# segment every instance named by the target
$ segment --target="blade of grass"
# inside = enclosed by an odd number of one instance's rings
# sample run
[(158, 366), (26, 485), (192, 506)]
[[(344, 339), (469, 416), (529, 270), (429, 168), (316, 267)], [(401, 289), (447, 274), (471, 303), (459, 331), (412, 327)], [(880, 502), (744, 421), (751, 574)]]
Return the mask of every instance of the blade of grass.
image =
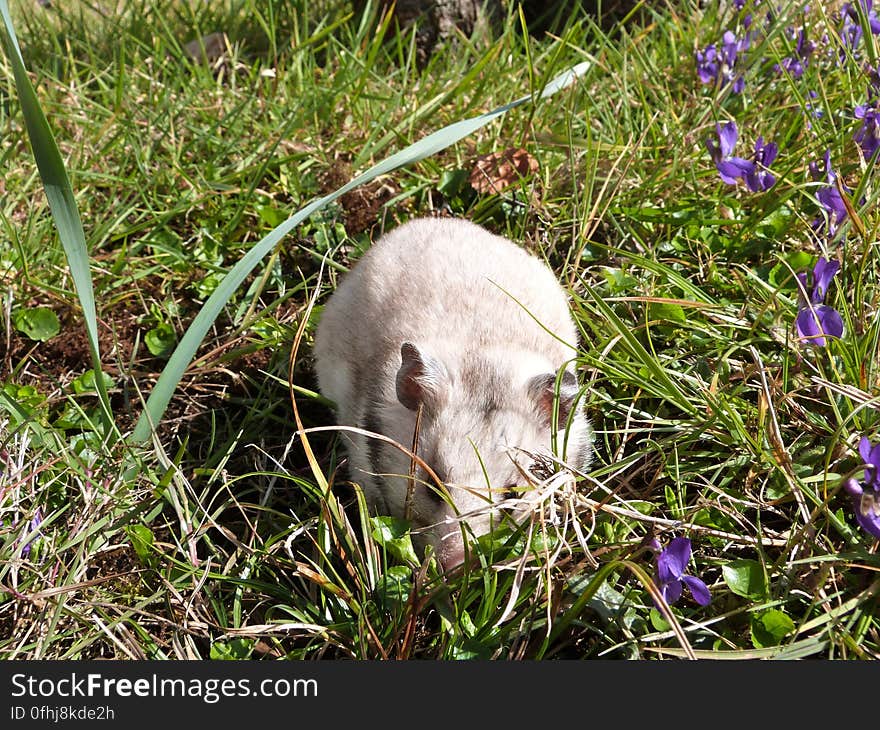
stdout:
[(661, 386), (662, 394), (684, 412), (691, 415), (696, 414), (696, 408), (673, 380), (661, 363), (647, 351), (634, 335), (629, 327), (619, 318), (611, 307), (596, 293), (591, 288), (587, 288), (587, 292), (606, 321), (610, 322), (619, 335), (626, 348), (642, 367), (653, 377), (656, 384)]
[(33, 153), (65, 254), (83, 314), (92, 364), (107, 437), (114, 437), (116, 432), (105, 384), (99, 374), (102, 369), (98, 337), (96, 308), (87, 246), (79, 212), (61, 154), (27, 73), (17, 40), (7, 0), (0, 0), (0, 13), (3, 19), (2, 44), (12, 67), (16, 88)]
[[(395, 169), (417, 162), (446, 148), (514, 108), (532, 100), (533, 96), (527, 95), (479, 116), (453, 123), (433, 133), (378, 163), (333, 192), (309, 204), (275, 228), (242, 257), (223, 279), (193, 321), (164, 368), (151, 394), (130, 438), (131, 443), (141, 444), (147, 441), (156, 424), (160, 422), (173, 393), (209, 329), (245, 278), (281, 239), (310, 216), (349, 191)], [(569, 69), (556, 77), (545, 86), (539, 98), (547, 98), (570, 84), (589, 69), (590, 63), (584, 62)]]

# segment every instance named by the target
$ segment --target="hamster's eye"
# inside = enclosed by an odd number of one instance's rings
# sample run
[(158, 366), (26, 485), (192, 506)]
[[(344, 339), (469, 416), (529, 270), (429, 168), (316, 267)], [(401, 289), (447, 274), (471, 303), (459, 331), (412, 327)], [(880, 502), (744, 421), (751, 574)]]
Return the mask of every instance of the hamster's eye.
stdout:
[(434, 501), (439, 504), (444, 504), (446, 500), (442, 491), (440, 488), (433, 484), (427, 484), (424, 488), (428, 496)]
[[(429, 497), (439, 505), (445, 503), (444, 491), (442, 487), (434, 483), (434, 479), (420, 469), (420, 474), (423, 480), (423, 487)], [(431, 459), (434, 463), (432, 467), (435, 475), (443, 485), (447, 484), (449, 480), (449, 474), (448, 470), (444, 468), (442, 464), (438, 464), (436, 459)]]

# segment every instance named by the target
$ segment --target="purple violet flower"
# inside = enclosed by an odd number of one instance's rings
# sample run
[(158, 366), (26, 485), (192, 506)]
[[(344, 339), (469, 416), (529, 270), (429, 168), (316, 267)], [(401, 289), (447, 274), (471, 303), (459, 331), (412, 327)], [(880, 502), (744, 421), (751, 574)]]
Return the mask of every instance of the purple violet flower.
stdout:
[(857, 48), (864, 33), (859, 10), (856, 4), (861, 5), (862, 11), (867, 19), (869, 29), (872, 35), (880, 35), (880, 18), (878, 18), (877, 11), (873, 9), (873, 0), (858, 0), (858, 3), (846, 2), (841, 8), (841, 15), (843, 22), (839, 35), (843, 46), (839, 55), (841, 60), (845, 61), (847, 49), (854, 58), (858, 56)]
[(722, 44), (723, 57), (728, 66), (731, 68), (735, 65), (740, 48), (740, 41), (732, 31), (729, 30), (724, 32), (722, 39)]
[(720, 44), (710, 44), (705, 49), (696, 51), (695, 56), (697, 72), (702, 84), (714, 84), (721, 80), (732, 83), (732, 92), (738, 94), (743, 91), (745, 83), (742, 74), (737, 72), (737, 62), (743, 52), (750, 47), (751, 39), (748, 33), (740, 40), (732, 31), (727, 30), (723, 35)]
[(836, 187), (831, 181), (828, 186), (822, 189), (817, 192), (817, 199), (823, 207), (828, 215), (829, 221), (829, 233), (833, 235), (839, 226), (846, 218), (848, 214), (844, 203), (842, 197)]
[(742, 74), (736, 74), (736, 67), (737, 61), (741, 56), (739, 55), (750, 47), (750, 37), (748, 33), (742, 39), (738, 39), (734, 33), (728, 30), (722, 35), (722, 53), (725, 63), (721, 70), (727, 82), (732, 82), (732, 89), (733, 93), (738, 94), (743, 91), (745, 83)]
[(768, 169), (775, 159), (778, 153), (778, 146), (772, 142), (765, 144), (762, 136), (758, 136), (755, 152), (753, 159), (754, 163), (752, 171), (744, 176), (744, 181), (748, 189), (752, 192), (762, 192), (768, 190), (775, 184), (776, 178)]
[(789, 31), (796, 40), (796, 45), (794, 54), (783, 59), (777, 70), (784, 69), (794, 78), (800, 78), (803, 74), (809, 62), (810, 57), (816, 48), (816, 43), (812, 41), (808, 41), (806, 35), (806, 31), (803, 27), (795, 34), (794, 28)]
[(869, 68), (867, 71), (867, 75), (870, 89), (869, 94), (872, 98), (880, 93), (880, 69), (874, 68)]
[(723, 183), (735, 185), (740, 178), (751, 192), (759, 192), (766, 191), (775, 184), (776, 178), (768, 169), (778, 154), (778, 146), (772, 142), (765, 144), (762, 136), (758, 138), (752, 161), (732, 155), (738, 136), (738, 131), (735, 122), (731, 121), (723, 125), (716, 124), (718, 144), (709, 138), (705, 143)]
[(813, 162), (808, 165), (811, 176), (814, 180), (820, 180), (825, 176), (827, 184), (816, 193), (817, 200), (825, 211), (826, 215), (829, 235), (833, 236), (841, 224), (846, 220), (848, 213), (841, 195), (836, 184), (836, 174), (831, 167), (830, 158), (830, 150), (826, 150), (824, 157), (824, 172), (820, 171), (817, 163)]
[(813, 277), (814, 287), (811, 296), (811, 301), (818, 303), (823, 301), (828, 291), (830, 283), (839, 270), (840, 266), (839, 262), (830, 260), (820, 257), (815, 266), (813, 272)]
[(856, 107), (854, 111), (855, 118), (862, 120), (862, 125), (854, 136), (854, 140), (860, 147), (865, 158), (870, 160), (880, 145), (880, 125), (878, 119), (880, 112), (876, 107), (877, 99), (871, 99), (868, 103)]
[(666, 549), (660, 552), (656, 557), (656, 583), (666, 603), (672, 605), (682, 596), (683, 586), (687, 586), (695, 601), (702, 606), (708, 605), (711, 600), (709, 589), (701, 579), (685, 574), (692, 550), (690, 539), (683, 537), (677, 537), (672, 540)]
[(696, 50), (696, 57), (697, 73), (702, 84), (711, 84), (716, 82), (720, 72), (720, 65), (715, 44), (711, 44), (702, 51)]
[(867, 532), (876, 538), (880, 538), (880, 444), (872, 446), (867, 437), (862, 437), (859, 446), (859, 452), (865, 465), (864, 482), (860, 483), (854, 478), (848, 479), (844, 484), (844, 488), (853, 499), (853, 504), (857, 523)]
[(843, 24), (839, 34), (842, 44), (842, 48), (839, 54), (840, 61), (843, 63), (846, 59), (846, 51), (848, 50), (853, 57), (857, 56), (857, 48), (864, 32), (859, 21), (857, 11), (853, 11), (850, 3), (845, 3), (842, 9)]
[(735, 185), (738, 179), (743, 179), (748, 175), (754, 174), (755, 166), (753, 162), (731, 155), (738, 139), (738, 131), (735, 122), (731, 121), (723, 125), (716, 123), (716, 130), (718, 137), (718, 144), (709, 138), (705, 143), (723, 183)]
[(33, 517), (28, 523), (25, 531), (24, 536), (30, 535), (36, 533), (21, 549), (21, 556), (25, 558), (29, 557), (32, 545), (40, 536), (39, 528), (43, 520), (41, 509), (38, 507), (35, 512)]
[[(826, 336), (841, 338), (844, 330), (842, 318), (836, 310), (823, 303), (831, 281), (840, 269), (840, 263), (820, 257), (815, 265), (812, 276), (813, 287), (808, 299), (802, 298), (795, 324), (800, 341), (820, 347), (825, 347), (827, 343)], [(807, 273), (801, 272), (797, 276), (803, 291), (807, 292)]]
[[(858, 4), (860, 4), (867, 18), (872, 35), (880, 34), (880, 18), (878, 18), (877, 13), (873, 8), (873, 0), (858, 0)], [(859, 12), (854, 3), (847, 2), (842, 6), (841, 12), (845, 20), (849, 19), (855, 24), (861, 26), (861, 22), (859, 16)]]
[(880, 34), (880, 18), (878, 18), (877, 13), (872, 7), (872, 0), (864, 0), (868, 13), (868, 19), (869, 25), (872, 35), (876, 35)]

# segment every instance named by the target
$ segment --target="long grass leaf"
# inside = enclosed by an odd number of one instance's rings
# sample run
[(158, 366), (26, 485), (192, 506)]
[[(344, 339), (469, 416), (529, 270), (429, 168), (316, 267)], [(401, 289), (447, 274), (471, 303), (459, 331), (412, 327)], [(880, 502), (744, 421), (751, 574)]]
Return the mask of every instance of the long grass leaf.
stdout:
[[(279, 241), (310, 216), (349, 191), (378, 177), (437, 153), (472, 133), (508, 111), (534, 99), (530, 94), (479, 116), (453, 123), (431, 134), (380, 162), (335, 191), (309, 204), (275, 228), (246, 253), (222, 280), (193, 321), (171, 356), (150, 395), (130, 439), (132, 443), (145, 443), (161, 419), (174, 391), (211, 326), (246, 277)], [(541, 93), (540, 98), (546, 98), (566, 87), (588, 70), (591, 64), (584, 62), (573, 67), (551, 80)]]
[(668, 399), (686, 413), (694, 415), (697, 409), (688, 399), (684, 392), (680, 389), (666, 370), (645, 348), (638, 340), (627, 325), (619, 318), (611, 307), (591, 288), (587, 288), (587, 292), (603, 316), (619, 334), (622, 342), (636, 360), (654, 378), (654, 384), (662, 387), (656, 388), (649, 388), (649, 390), (657, 390), (657, 394)]
[(78, 209), (63, 160), (46, 117), (42, 110), (26, 69), (15, 32), (7, 0), (0, 0), (0, 14), (4, 20), (0, 37), (11, 66), (24, 120), (33, 153), (70, 271), (83, 314), (98, 394), (109, 435), (112, 431), (113, 420), (108, 397), (103, 380), (98, 374), (102, 370), (98, 336), (96, 308), (87, 245)]

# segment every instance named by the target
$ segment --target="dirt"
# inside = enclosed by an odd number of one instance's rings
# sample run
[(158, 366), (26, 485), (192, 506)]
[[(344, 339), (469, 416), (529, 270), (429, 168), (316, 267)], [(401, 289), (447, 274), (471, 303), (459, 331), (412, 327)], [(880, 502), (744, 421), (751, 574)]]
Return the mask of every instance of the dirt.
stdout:
[[(382, 227), (382, 207), (400, 191), (394, 184), (380, 178), (359, 187), (341, 196), (339, 201), (343, 211), (343, 221), (348, 236), (356, 236), (366, 231)], [(349, 161), (341, 157), (334, 160), (330, 167), (322, 174), (320, 181), (320, 190), (322, 195), (328, 194), (341, 187), (352, 179), (355, 173)]]
[[(254, 349), (254, 343), (245, 337), (225, 337), (227, 323), (217, 322), (218, 339), (206, 339), (196, 356), (207, 359), (184, 376), (167, 410), (162, 431), (168, 436), (177, 431), (181, 423), (197, 417), (207, 410), (218, 407), (229, 394), (248, 397), (248, 375), (260, 380), (259, 371), (269, 369), (274, 353), (268, 348)], [(70, 382), (92, 367), (84, 324), (79, 313), (56, 301), (50, 303), (61, 322), (61, 333), (44, 342), (36, 342), (14, 330), (0, 338), (0, 380), (33, 386), (52, 403), (61, 403), (61, 394), (71, 392)], [(110, 394), (116, 422), (124, 432), (132, 428), (140, 412), (136, 386), (146, 395), (154, 385), (167, 360), (152, 356), (142, 340), (149, 327), (142, 322), (145, 312), (123, 302), (99, 313), (99, 340), (104, 370), (117, 382)], [(187, 312), (179, 324), (179, 335), (187, 328), (200, 307), (197, 302), (182, 306)], [(276, 313), (279, 319), (289, 325), (297, 315), (297, 305), (290, 304)], [(47, 302), (27, 302), (28, 307)]]

